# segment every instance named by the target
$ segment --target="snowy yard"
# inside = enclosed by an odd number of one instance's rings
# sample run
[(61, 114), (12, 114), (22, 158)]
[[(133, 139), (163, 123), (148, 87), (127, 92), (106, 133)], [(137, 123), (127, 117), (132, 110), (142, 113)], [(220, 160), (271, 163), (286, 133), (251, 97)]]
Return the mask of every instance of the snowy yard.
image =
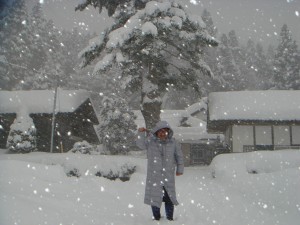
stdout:
[[(286, 150), (274, 152), (255, 152), (251, 153), (222, 155), (215, 158), (210, 166), (204, 167), (186, 167), (184, 176), (177, 177), (177, 192), (180, 205), (175, 208), (175, 221), (170, 222), (163, 218), (160, 222), (152, 221), (150, 207), (143, 204), (144, 185), (146, 166), (146, 161), (144, 157), (132, 156), (103, 156), (95, 155), (91, 156), (71, 153), (59, 154), (38, 153), (22, 154), (0, 154), (0, 225), (40, 225), (44, 224), (53, 225), (144, 225), (151, 224), (218, 225), (298, 225), (300, 220), (300, 151)], [(112, 180), (102, 177), (106, 174), (124, 175), (127, 168), (135, 168), (135, 171), (126, 183), (118, 179)], [(78, 177), (65, 175), (76, 168)], [(100, 171), (103, 176), (101, 177), (94, 175)]]

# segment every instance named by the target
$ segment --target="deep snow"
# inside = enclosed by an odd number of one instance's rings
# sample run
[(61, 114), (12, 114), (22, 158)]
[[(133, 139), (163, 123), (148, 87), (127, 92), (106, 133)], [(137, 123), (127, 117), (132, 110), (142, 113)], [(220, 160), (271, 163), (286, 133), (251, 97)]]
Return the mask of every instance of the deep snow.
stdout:
[[(175, 221), (170, 222), (163, 218), (160, 222), (152, 221), (150, 207), (143, 204), (144, 185), (146, 168), (146, 160), (144, 155), (116, 156), (86, 155), (70, 153), (58, 154), (41, 153), (19, 154), (0, 154), (0, 225), (36, 225), (40, 224), (59, 225), (109, 225), (134, 225), (160, 224), (211, 225), (217, 224), (228, 225), (298, 225), (300, 220), (300, 150), (285, 150), (273, 152), (260, 152), (229, 154), (217, 156), (210, 166), (198, 166), (185, 168), (185, 175), (176, 178), (178, 199), (181, 204), (175, 208)], [(124, 166), (136, 166), (136, 171), (128, 182), (123, 182), (119, 180), (112, 181), (102, 177), (95, 177), (95, 171), (122, 173)], [(81, 175), (79, 178), (66, 176), (66, 172), (76, 167)]]

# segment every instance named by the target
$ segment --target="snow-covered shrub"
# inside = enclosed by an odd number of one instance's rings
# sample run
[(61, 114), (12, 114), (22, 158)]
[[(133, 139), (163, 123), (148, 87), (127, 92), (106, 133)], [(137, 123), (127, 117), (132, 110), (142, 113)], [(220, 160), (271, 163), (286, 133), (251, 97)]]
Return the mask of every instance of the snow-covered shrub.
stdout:
[(96, 176), (102, 177), (106, 178), (110, 180), (114, 180), (119, 179), (124, 182), (130, 180), (130, 176), (136, 171), (136, 166), (128, 165), (129, 164), (124, 164), (120, 169), (120, 170), (113, 172), (115, 171), (111, 170), (110, 171), (105, 173), (105, 172), (98, 171), (95, 175)]
[(129, 110), (129, 108), (124, 99), (111, 95), (111, 96), (103, 98), (102, 103), (102, 108), (100, 112), (100, 117), (99, 119), (100, 123), (97, 129), (102, 143), (108, 151), (112, 154), (123, 154), (127, 153), (134, 140), (135, 135), (136, 125), (134, 121), (136, 117), (133, 112)]
[(93, 146), (86, 141), (81, 141), (83, 142), (76, 142), (73, 147), (70, 151), (70, 152), (77, 153), (86, 154), (90, 154), (95, 150)]
[(33, 122), (32, 118), (30, 118), (28, 114), (24, 113), (22, 115), (18, 115), (13, 124), (11, 125), (6, 147), (11, 153), (26, 153), (34, 151), (36, 151), (36, 129)]
[(78, 169), (75, 168), (71, 170), (66, 173), (67, 176), (70, 177), (80, 177), (81, 175)]

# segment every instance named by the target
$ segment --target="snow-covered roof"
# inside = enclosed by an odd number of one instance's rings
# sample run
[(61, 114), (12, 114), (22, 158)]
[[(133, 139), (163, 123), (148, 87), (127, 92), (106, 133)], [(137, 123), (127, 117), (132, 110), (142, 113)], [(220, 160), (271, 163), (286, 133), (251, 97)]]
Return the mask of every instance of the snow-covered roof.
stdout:
[(280, 120), (278, 121), (287, 120), (289, 121), (294, 120), (300, 120), (300, 91), (296, 90), (270, 90), (266, 91), (244, 91), (222, 92), (209, 93), (209, 119), (212, 120)]
[(187, 108), (186, 109), (187, 112), (191, 115), (202, 110), (203, 109), (207, 110), (207, 97), (205, 97), (200, 100), (202, 101), (193, 104)]
[[(162, 110), (160, 116), (162, 121), (163, 120), (164, 120), (168, 122), (172, 128), (174, 132), (174, 136), (177, 140), (182, 141), (193, 140), (197, 141), (201, 139), (218, 138), (216, 137), (221, 135), (212, 134), (208, 134), (206, 128), (206, 122), (200, 119), (191, 116), (187, 110)], [(134, 110), (134, 114), (138, 117), (135, 121), (138, 127), (143, 127), (145, 126), (145, 122), (143, 117), (141, 111), (137, 110)], [(181, 123), (183, 119), (186, 119), (185, 123), (189, 125), (191, 126), (189, 127), (183, 127), (182, 128)]]
[[(169, 123), (171, 127), (178, 127), (180, 124), (183, 118), (187, 118), (188, 116), (186, 110), (162, 110), (160, 115), (161, 119), (161, 120), (165, 120)], [(138, 127), (143, 127), (145, 126), (145, 122), (141, 112), (140, 110), (135, 110), (133, 111), (137, 118), (135, 121)]]
[[(53, 113), (53, 109), (55, 90), (31, 90), (29, 91), (0, 91), (0, 113), (21, 113), (25, 112), (29, 114), (32, 113)], [(57, 95), (56, 108), (56, 112), (72, 112), (77, 109), (80, 105), (90, 97), (88, 91), (84, 90), (63, 90), (58, 87)]]

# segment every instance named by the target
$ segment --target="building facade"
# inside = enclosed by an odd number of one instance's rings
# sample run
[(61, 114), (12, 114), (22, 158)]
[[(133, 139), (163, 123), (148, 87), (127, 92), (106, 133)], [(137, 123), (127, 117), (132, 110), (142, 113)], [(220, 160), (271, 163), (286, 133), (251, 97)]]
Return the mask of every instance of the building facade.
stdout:
[(65, 90), (59, 89), (57, 92), (57, 98), (56, 105), (54, 108), (54, 91), (48, 90), (14, 91), (0, 91), (0, 148), (5, 149), (7, 140), (10, 130), (10, 126), (18, 116), (21, 117), (24, 113), (32, 118), (36, 131), (36, 140), (37, 150), (47, 152), (52, 151), (50, 150), (52, 135), (52, 131), (53, 109), (55, 112), (55, 119), (53, 141), (53, 152), (65, 152), (70, 150), (76, 142), (84, 140), (92, 144), (99, 144), (99, 140), (94, 127), (95, 125), (99, 124), (97, 117), (88, 92), (84, 90)]
[(209, 133), (220, 133), (224, 134), (224, 140), (231, 152), (245, 152), (261, 150), (299, 149), (300, 149), (300, 91), (248, 91), (211, 93), (209, 97), (208, 112), (208, 117), (207, 128)]

